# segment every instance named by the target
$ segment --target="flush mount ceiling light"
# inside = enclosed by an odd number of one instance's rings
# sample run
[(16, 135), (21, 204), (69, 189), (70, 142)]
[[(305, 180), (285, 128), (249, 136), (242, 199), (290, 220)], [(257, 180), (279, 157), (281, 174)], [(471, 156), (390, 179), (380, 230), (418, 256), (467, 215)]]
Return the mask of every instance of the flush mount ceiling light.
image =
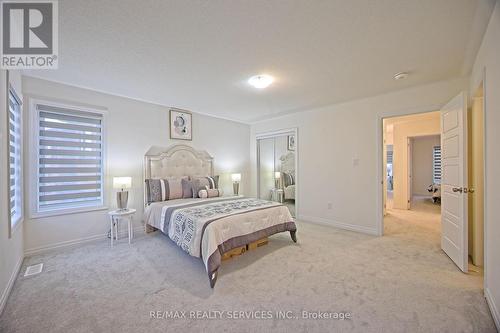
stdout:
[(406, 79), (409, 75), (409, 73), (407, 72), (399, 72), (394, 75), (394, 79), (397, 80), (401, 80)]
[(265, 74), (260, 74), (262, 75), (256, 75), (251, 77), (248, 81), (249, 84), (258, 89), (263, 89), (267, 87), (272, 83), (274, 79), (270, 76)]

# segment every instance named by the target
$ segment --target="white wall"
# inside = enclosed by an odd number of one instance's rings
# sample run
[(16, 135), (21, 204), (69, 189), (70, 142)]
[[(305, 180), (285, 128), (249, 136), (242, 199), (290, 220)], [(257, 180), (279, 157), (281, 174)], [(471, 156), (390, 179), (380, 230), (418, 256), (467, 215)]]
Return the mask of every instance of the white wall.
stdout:
[(24, 256), (23, 241), (23, 226), (22, 222), (17, 224), (16, 228), (13, 230), (11, 239), (9, 236), (9, 223), (8, 216), (9, 212), (8, 203), (8, 180), (9, 178), (7, 166), (8, 133), (7, 120), (7, 105), (8, 87), (7, 80), (8, 80), (20, 98), (22, 97), (21, 90), (21, 78), (18, 72), (12, 70), (8, 73), (4, 70), (0, 70), (0, 150), (0, 248), (0, 315), (4, 307), (8, 295), (16, 277)]
[(469, 91), (476, 92), (485, 72), (485, 136), (485, 158), (486, 166), (485, 181), (486, 185), (485, 194), (486, 206), (485, 215), (486, 241), (485, 261), (486, 269), (485, 273), (486, 277), (485, 293), (496, 321), (497, 326), (500, 330), (500, 216), (497, 205), (500, 201), (500, 194), (498, 190), (500, 186), (500, 155), (499, 151), (500, 133), (500, 37), (500, 2), (497, 2), (473, 67)]
[[(468, 79), (456, 79), (398, 91), (374, 97), (293, 114), (253, 124), (251, 128), (251, 160), (255, 162), (255, 134), (289, 128), (298, 128), (298, 218), (342, 227), (348, 229), (377, 234), (377, 217), (383, 203), (376, 200), (377, 196), (382, 190), (382, 162), (377, 159), (382, 156), (382, 117), (437, 110), (468, 85)], [(252, 182), (253, 194), (257, 183)], [(332, 203), (332, 208), (328, 210), (328, 203)], [(255, 176), (255, 167), (251, 170)]]
[(422, 137), (416, 137), (413, 139), (412, 160), (412, 195), (423, 196), (433, 196), (427, 190), (428, 186), (433, 183), (433, 147), (441, 145), (440, 140), (440, 136), (426, 136)]
[[(110, 208), (116, 207), (115, 193), (112, 189), (112, 176), (133, 176), (133, 186), (129, 199), (129, 206), (138, 210), (135, 220), (136, 227), (140, 226), (143, 209), (143, 155), (152, 145), (165, 147), (177, 143), (189, 144), (196, 148), (208, 151), (214, 158), (215, 173), (221, 175), (221, 185), (226, 193), (232, 193), (231, 173), (238, 172), (242, 173), (241, 194), (249, 193), (249, 125), (242, 124), (197, 114), (193, 114), (193, 142), (169, 140), (169, 108), (124, 98), (28, 77), (23, 77), (23, 87), (25, 104), (30, 96), (34, 96), (99, 107), (107, 109), (107, 149), (108, 175), (105, 195)], [(56, 246), (71, 244), (79, 241), (103, 238), (109, 227), (106, 211), (90, 212), (34, 219), (28, 218), (25, 224), (25, 248), (28, 253)]]

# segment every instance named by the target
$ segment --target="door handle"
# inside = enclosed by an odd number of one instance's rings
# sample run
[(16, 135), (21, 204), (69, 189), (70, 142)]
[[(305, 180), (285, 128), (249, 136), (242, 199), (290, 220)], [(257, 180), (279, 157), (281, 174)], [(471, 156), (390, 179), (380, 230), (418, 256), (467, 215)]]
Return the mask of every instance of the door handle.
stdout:
[(457, 192), (463, 193), (462, 192), (464, 191), (462, 187), (457, 188), (457, 187), (453, 188), (452, 187), (452, 191), (456, 193)]

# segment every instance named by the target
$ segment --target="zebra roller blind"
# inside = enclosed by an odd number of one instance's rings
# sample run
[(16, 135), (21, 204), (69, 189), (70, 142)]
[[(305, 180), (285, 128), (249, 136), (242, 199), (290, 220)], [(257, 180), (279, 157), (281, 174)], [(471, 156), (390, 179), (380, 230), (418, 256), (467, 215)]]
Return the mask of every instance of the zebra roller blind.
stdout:
[(98, 206), (103, 204), (103, 118), (101, 114), (42, 104), (36, 104), (38, 115), (39, 127), (38, 156), (38, 211), (65, 209), (86, 206)]
[(21, 106), (20, 101), (13, 91), (9, 88), (9, 109), (8, 113), (9, 119), (9, 188), (11, 225), (15, 224), (17, 220), (21, 217), (21, 179), (20, 174), (21, 170), (21, 166), (20, 162), (21, 158)]
[(441, 182), (441, 146), (434, 146), (433, 151), (433, 182), (436, 184), (440, 184)]

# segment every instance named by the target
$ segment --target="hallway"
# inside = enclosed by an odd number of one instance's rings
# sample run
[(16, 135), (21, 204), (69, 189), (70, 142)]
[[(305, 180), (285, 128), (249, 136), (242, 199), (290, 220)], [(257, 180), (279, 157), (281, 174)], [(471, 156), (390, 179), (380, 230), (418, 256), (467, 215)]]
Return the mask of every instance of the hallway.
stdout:
[(430, 197), (413, 197), (411, 210), (392, 209), (392, 197), (388, 195), (387, 208), (387, 215), (384, 219), (384, 236), (397, 235), (403, 233), (408, 233), (407, 237), (414, 239), (418, 239), (422, 238), (423, 241), (440, 246), (440, 240), (441, 226), (440, 219), (441, 217), (440, 212), (441, 206), (433, 203)]

